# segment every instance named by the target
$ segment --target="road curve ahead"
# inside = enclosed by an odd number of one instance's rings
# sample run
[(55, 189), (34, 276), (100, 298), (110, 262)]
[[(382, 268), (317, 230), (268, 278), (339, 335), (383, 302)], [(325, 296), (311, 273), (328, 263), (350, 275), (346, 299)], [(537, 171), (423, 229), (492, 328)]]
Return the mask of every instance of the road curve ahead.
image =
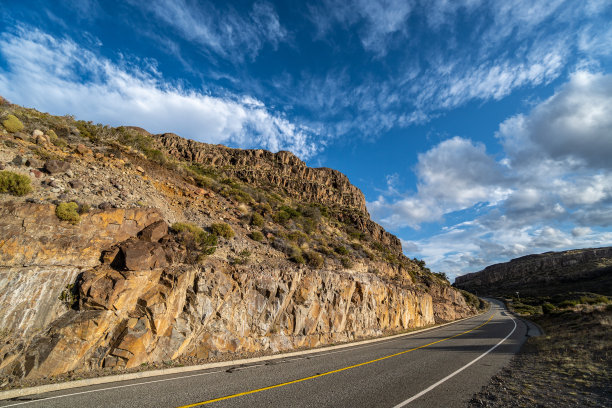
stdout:
[(522, 322), (511, 317), (499, 302), (493, 301), (491, 310), (484, 315), (420, 333), (348, 348), (230, 368), (214, 369), (72, 389), (0, 402), (0, 407), (18, 406), (26, 408), (43, 407), (194, 407), (198, 406), (223, 407), (452, 407), (464, 407), (471, 398), (519, 349), (525, 338), (526, 328)]

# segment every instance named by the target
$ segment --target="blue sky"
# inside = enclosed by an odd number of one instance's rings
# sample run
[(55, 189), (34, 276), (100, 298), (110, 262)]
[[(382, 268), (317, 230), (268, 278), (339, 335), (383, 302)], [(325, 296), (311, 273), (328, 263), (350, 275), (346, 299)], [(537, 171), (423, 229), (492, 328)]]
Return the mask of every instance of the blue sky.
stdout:
[(293, 151), (310, 165), (337, 168), (364, 192), (373, 218), (402, 239), (406, 255), (423, 258), (432, 269), (454, 276), (529, 253), (612, 244), (612, 1), (442, 0), (376, 0), (301, 2), (241, 1), (214, 2), (182, 0), (74, 1), (2, 0), (0, 36), (0, 93), (10, 101), (56, 114), (73, 114), (78, 118), (111, 125), (139, 125), (153, 132), (173, 132), (188, 138), (235, 147)]

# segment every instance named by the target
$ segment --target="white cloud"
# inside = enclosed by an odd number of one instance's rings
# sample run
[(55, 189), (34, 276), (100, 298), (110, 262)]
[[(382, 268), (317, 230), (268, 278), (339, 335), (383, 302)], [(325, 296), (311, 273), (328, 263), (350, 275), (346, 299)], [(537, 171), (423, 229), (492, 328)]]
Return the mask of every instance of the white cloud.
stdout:
[(610, 244), (611, 233), (600, 230), (612, 225), (612, 147), (612, 76), (581, 71), (571, 75), (567, 83), (560, 87), (555, 94), (532, 108), (530, 112), (512, 117), (501, 123), (497, 135), (506, 155), (498, 160), (494, 159), (482, 145), (460, 137), (445, 140), (419, 156), (415, 171), (418, 178), (418, 192), (384, 194), (368, 205), (375, 219), (392, 229), (408, 226), (417, 229), (425, 222), (437, 222), (457, 211), (466, 210), (463, 216), (466, 220), (426, 239), (409, 241), (411, 255), (422, 256), (432, 269), (454, 274), (477, 270), (487, 265), (530, 253)]
[(256, 2), (246, 17), (238, 13), (231, 6), (221, 11), (212, 2), (188, 2), (184, 0), (151, 0), (146, 2), (136, 1), (131, 2), (151, 13), (159, 20), (176, 30), (181, 36), (189, 41), (197, 43), (206, 50), (211, 51), (215, 54), (230, 60), (241, 62), (246, 58), (255, 59), (260, 51), (266, 44), (270, 44), (274, 49), (282, 42), (288, 40), (288, 34), (286, 30), (281, 24), (278, 16), (272, 5), (266, 2)]
[(583, 161), (584, 165), (591, 167), (612, 167), (610, 156), (612, 149), (612, 76), (581, 71), (571, 74), (570, 81), (551, 97), (536, 107), (528, 117), (518, 116), (507, 120), (500, 129), (499, 135), (505, 144), (511, 146), (512, 154), (519, 155), (528, 149), (536, 149), (538, 153), (544, 153), (553, 159), (573, 158)]
[(507, 182), (501, 166), (488, 156), (484, 145), (459, 137), (455, 137), (444, 141), (425, 153), (419, 154), (416, 169), (418, 180), (418, 190), (416, 194), (410, 194), (389, 203), (383, 195), (367, 206), (373, 215), (387, 225), (397, 227), (410, 226), (417, 229), (420, 223), (440, 220), (444, 214), (468, 208), (482, 202), (493, 205), (508, 196), (512, 190), (504, 186)]
[(228, 143), (243, 147), (261, 147), (275, 151), (289, 149), (304, 159), (317, 152), (310, 129), (296, 124), (266, 108), (262, 102), (249, 96), (227, 96), (219, 97), (197, 91), (188, 91), (164, 82), (160, 74), (154, 70), (154, 65), (147, 71), (124, 64), (118, 64), (98, 56), (67, 39), (58, 39), (35, 29), (22, 27), (16, 34), (5, 33), (0, 39), (0, 51), (7, 64), (7, 70), (0, 70), (0, 94), (15, 103), (24, 104), (57, 114), (73, 114), (80, 118), (116, 125), (139, 125), (154, 133), (171, 132), (196, 140), (212, 143)]

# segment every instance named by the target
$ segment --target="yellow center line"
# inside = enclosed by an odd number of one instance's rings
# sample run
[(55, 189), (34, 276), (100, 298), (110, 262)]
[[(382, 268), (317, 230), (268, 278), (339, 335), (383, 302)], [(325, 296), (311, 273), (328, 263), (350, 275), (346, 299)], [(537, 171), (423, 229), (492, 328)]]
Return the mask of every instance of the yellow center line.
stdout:
[(405, 350), (400, 352), (375, 359), (357, 364), (326, 372), (274, 385), (247, 391), (213, 399), (188, 405), (184, 405), (176, 408), (191, 408), (239, 397), (285, 386), (302, 382), (337, 373), (377, 362), (401, 355), (439, 343), (466, 334), (482, 327), (491, 321), (494, 315), (493, 313), (484, 323), (464, 332), (442, 339), (417, 347)]

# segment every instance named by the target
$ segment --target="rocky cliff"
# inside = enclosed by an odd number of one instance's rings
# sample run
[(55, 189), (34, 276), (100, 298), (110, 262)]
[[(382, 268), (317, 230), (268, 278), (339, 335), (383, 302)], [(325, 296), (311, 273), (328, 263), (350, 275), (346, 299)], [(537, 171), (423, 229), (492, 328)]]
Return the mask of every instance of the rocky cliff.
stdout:
[(525, 295), (540, 295), (570, 290), (575, 291), (589, 291), (605, 294), (612, 294), (612, 246), (603, 248), (571, 250), (560, 252), (551, 252), (526, 256), (503, 263), (490, 266), (479, 272), (472, 273), (457, 277), (453, 286), (481, 295), (514, 295), (516, 290)]
[(312, 169), (288, 152), (245, 151), (187, 141), (175, 135), (151, 135), (139, 128), (112, 128), (50, 115), (2, 102), (0, 106), (0, 122), (11, 113), (23, 124), (21, 130), (0, 128), (0, 363), (0, 374), (10, 382), (99, 369), (125, 369), (168, 361), (191, 363), (224, 356), (285, 351), (389, 333), (468, 316), (476, 312), (459, 291), (402, 255), (400, 241), (369, 219), (362, 193), (339, 172), (328, 169)]
[(314, 202), (328, 205), (340, 211), (340, 216), (348, 220), (358, 228), (386, 246), (395, 253), (401, 254), (401, 244), (398, 238), (389, 233), (371, 220), (366, 208), (365, 197), (359, 189), (351, 184), (345, 175), (336, 170), (325, 168), (311, 168), (290, 152), (282, 151), (275, 153), (259, 149), (255, 150), (232, 149), (221, 145), (213, 145), (182, 138), (171, 133), (155, 136), (160, 141), (162, 149), (172, 157), (216, 169), (221, 169), (228, 174), (247, 184), (281, 191), (302, 202)]

